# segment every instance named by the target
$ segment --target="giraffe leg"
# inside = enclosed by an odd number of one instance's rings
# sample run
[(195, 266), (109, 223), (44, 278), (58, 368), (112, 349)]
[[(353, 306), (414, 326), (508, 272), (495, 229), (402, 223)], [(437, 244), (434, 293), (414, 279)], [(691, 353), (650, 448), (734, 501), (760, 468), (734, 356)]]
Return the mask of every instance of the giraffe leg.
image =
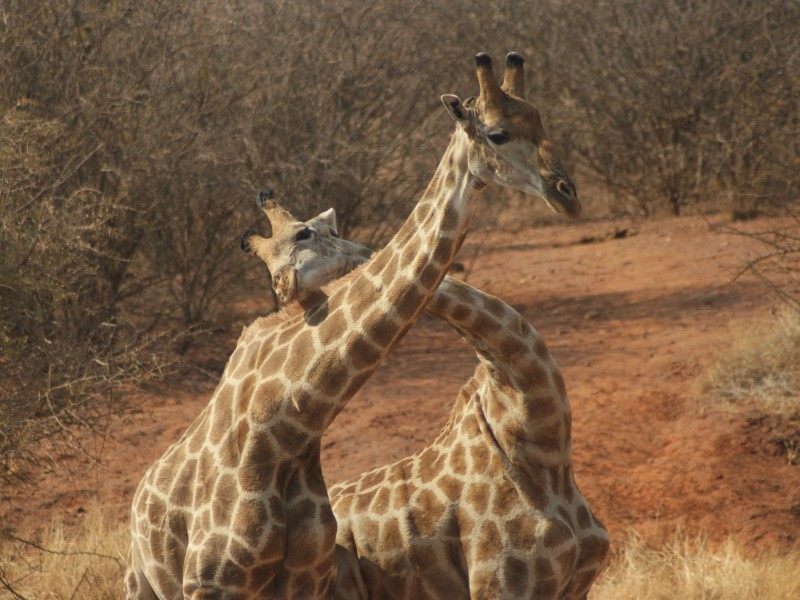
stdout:
[(334, 596), (337, 600), (360, 600), (368, 598), (368, 594), (360, 568), (358, 560), (354, 552), (338, 544), (335, 549), (336, 555), (337, 570), (336, 577), (336, 586)]
[(142, 572), (135, 569), (128, 569), (125, 578), (125, 596), (127, 600), (159, 600), (151, 586)]

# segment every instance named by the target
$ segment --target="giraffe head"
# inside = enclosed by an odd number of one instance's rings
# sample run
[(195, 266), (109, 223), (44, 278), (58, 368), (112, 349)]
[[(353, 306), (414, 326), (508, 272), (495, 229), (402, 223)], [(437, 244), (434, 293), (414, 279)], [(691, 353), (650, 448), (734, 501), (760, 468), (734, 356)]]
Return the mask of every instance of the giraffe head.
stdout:
[(501, 87), (494, 74), (491, 59), (486, 53), (480, 53), (475, 56), (476, 71), (481, 93), (462, 102), (458, 96), (447, 94), (442, 96), (442, 100), (449, 113), (469, 137), (469, 169), (472, 174), (482, 180), (542, 197), (552, 209), (571, 218), (579, 216), (581, 208), (575, 187), (562, 164), (551, 141), (547, 139), (537, 109), (525, 100), (523, 58), (517, 53), (507, 54), (504, 79)]
[(348, 272), (369, 259), (371, 252), (364, 247), (339, 238), (335, 212), (332, 208), (305, 222), (299, 221), (272, 199), (272, 191), (259, 193), (258, 206), (264, 211), (272, 226), (272, 237), (265, 238), (250, 230), (241, 237), (242, 249), (264, 260), (272, 276), (272, 284), (280, 303), (285, 304), (296, 299), (301, 301), (320, 289), (325, 284)]

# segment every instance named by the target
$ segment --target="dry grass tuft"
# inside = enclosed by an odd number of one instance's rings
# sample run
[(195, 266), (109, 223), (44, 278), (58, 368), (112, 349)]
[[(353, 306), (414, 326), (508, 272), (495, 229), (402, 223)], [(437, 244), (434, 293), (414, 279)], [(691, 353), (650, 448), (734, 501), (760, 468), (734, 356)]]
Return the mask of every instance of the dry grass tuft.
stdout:
[(77, 532), (65, 527), (57, 516), (41, 533), (34, 543), (15, 538), (4, 540), (0, 536), (0, 582), (10, 585), (16, 594), (30, 600), (80, 599), (93, 600), (115, 600), (123, 596), (123, 581), (129, 538), (127, 525), (112, 524), (104, 514), (101, 506), (94, 506), (86, 512), (82, 528)]
[(624, 546), (623, 551), (601, 576), (590, 594), (591, 600), (671, 600), (675, 598), (727, 600), (793, 600), (800, 597), (800, 552), (784, 556), (769, 552), (753, 558), (745, 558), (741, 546), (730, 540), (714, 551), (702, 538), (692, 541), (679, 535), (672, 544), (659, 549), (648, 548), (635, 534)]
[(740, 332), (729, 349), (719, 353), (708, 367), (700, 381), (701, 391), (706, 396), (712, 396), (731, 406), (743, 403), (754, 403), (771, 412), (790, 413), (800, 409), (800, 312), (787, 308), (778, 314), (776, 319), (748, 327)]

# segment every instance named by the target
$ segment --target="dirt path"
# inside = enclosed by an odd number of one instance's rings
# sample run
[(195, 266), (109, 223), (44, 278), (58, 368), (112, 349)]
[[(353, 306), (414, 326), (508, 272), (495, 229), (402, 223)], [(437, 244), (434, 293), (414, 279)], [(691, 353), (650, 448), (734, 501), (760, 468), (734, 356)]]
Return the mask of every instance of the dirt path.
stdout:
[[(771, 300), (753, 279), (730, 280), (749, 249), (745, 239), (715, 234), (701, 218), (681, 218), (643, 222), (601, 221), (529, 229), (515, 233), (494, 233), (485, 240), (467, 281), (513, 304), (538, 328), (563, 370), (572, 405), (576, 480), (595, 510), (618, 540), (633, 530), (654, 544), (669, 539), (678, 530), (690, 535), (704, 534), (714, 541), (734, 535), (755, 550), (771, 545), (786, 549), (800, 547), (800, 465), (791, 465), (776, 439), (792, 435), (800, 444), (800, 420), (778, 420), (749, 409), (735, 414), (706, 408), (696, 400), (695, 380), (706, 360), (729, 339), (732, 323), (770, 314)], [(323, 441), (325, 477), (334, 482), (415, 452), (433, 439), (445, 421), (459, 387), (472, 372), (477, 361), (469, 348), (445, 325), (426, 315), (339, 417)], [(145, 397), (142, 413), (127, 420), (116, 442), (107, 449), (107, 466), (85, 469), (69, 481), (49, 482), (34, 499), (16, 503), (4, 517), (26, 529), (56, 513), (78, 524), (84, 507), (95, 499), (126, 520), (131, 496), (144, 470), (182, 432), (208, 400), (213, 386), (175, 382), (173, 393)], [(240, 327), (261, 312), (252, 304), (245, 304), (236, 330), (207, 350), (210, 363), (220, 368), (231, 351)]]

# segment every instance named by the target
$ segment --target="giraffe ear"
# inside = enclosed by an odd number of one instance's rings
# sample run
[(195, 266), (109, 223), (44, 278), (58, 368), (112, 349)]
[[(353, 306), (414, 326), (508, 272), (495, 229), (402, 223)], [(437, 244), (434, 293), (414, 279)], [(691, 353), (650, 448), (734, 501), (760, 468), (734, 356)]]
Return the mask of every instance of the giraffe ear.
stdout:
[(242, 250), (254, 256), (258, 256), (258, 249), (261, 244), (266, 241), (266, 239), (257, 234), (254, 230), (249, 230), (241, 236), (240, 242)]
[(325, 211), (319, 214), (316, 219), (325, 223), (329, 229), (332, 235), (339, 238), (338, 228), (337, 226), (335, 208), (330, 208)]
[(468, 120), (467, 111), (458, 96), (451, 94), (446, 94), (441, 96), (441, 99), (448, 112), (453, 119), (461, 124), (465, 124)]

